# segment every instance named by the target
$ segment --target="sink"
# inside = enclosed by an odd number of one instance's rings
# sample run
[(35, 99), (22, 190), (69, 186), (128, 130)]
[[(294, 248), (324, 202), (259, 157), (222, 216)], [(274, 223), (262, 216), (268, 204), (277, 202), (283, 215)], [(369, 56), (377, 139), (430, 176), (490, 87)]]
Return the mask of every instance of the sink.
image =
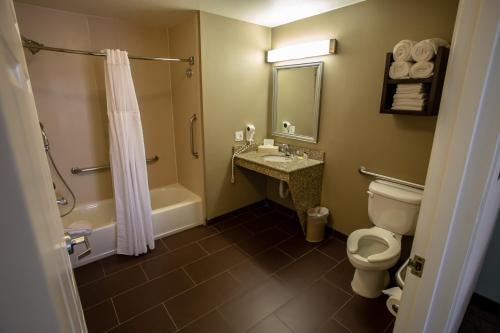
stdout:
[(272, 162), (279, 162), (281, 163), (286, 162), (290, 162), (293, 160), (289, 157), (276, 155), (265, 155), (262, 157), (265, 161)]

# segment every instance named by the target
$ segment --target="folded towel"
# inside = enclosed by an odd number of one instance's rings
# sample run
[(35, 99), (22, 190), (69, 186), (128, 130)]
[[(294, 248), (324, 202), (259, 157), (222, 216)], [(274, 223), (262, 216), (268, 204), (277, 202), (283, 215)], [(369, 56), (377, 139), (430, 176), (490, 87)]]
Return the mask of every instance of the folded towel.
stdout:
[(404, 61), (396, 61), (391, 64), (389, 72), (389, 77), (393, 79), (402, 79), (409, 78), (409, 72), (411, 67), (413, 63)]
[(407, 106), (394, 106), (390, 109), (394, 110), (411, 111), (422, 111), (423, 109), (423, 107)]
[(413, 47), (416, 43), (416, 41), (408, 40), (402, 40), (396, 44), (393, 49), (393, 57), (395, 61), (411, 61), (412, 59), (411, 53)]
[(69, 235), (73, 237), (86, 236), (90, 235), (92, 232), (92, 227), (90, 223), (90, 222), (81, 220), (83, 221), (77, 221), (70, 224), (66, 227), (64, 228), (64, 232), (68, 233)]
[(425, 99), (427, 98), (427, 94), (425, 93), (397, 93), (395, 94), (394, 95), (394, 99)]
[(424, 105), (427, 101), (422, 99), (394, 99), (394, 102), (393, 100), (392, 105), (403, 105), (420, 106)]
[(450, 46), (448, 42), (442, 39), (438, 38), (429, 39), (423, 40), (415, 44), (412, 48), (411, 52), (413, 60), (417, 62), (422, 61), (430, 61), (437, 53), (438, 48), (441, 46), (449, 48)]
[(415, 84), (398, 84), (397, 86), (396, 93), (420, 93), (424, 91), (423, 88), (423, 84), (419, 83)]
[(410, 67), (409, 73), (410, 77), (415, 78), (428, 78), (432, 76), (433, 76), (434, 64), (433, 62), (425, 61), (420, 61), (422, 62), (417, 62)]

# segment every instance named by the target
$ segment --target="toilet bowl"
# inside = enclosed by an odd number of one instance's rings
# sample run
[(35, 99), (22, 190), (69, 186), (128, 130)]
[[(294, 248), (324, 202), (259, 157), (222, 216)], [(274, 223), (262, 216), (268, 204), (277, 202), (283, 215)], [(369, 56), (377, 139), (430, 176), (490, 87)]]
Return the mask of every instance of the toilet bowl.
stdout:
[(379, 296), (382, 290), (386, 288), (389, 281), (388, 269), (395, 265), (400, 256), (401, 251), (400, 236), (379, 227), (374, 227), (367, 229), (358, 229), (349, 236), (347, 244), (347, 255), (350, 262), (356, 269), (354, 277), (351, 284), (353, 291), (362, 296), (368, 298), (375, 298)]
[(422, 191), (405, 186), (377, 180), (371, 183), (368, 192), (368, 215), (374, 226), (370, 228), (356, 230), (349, 235), (347, 242), (347, 255), (351, 264), (355, 267), (355, 271), (351, 286), (355, 293), (366, 298), (375, 298), (381, 295), (382, 290), (386, 288), (389, 282), (389, 275), (387, 270), (396, 264), (400, 256), (402, 235), (412, 235), (414, 230), (422, 196)]

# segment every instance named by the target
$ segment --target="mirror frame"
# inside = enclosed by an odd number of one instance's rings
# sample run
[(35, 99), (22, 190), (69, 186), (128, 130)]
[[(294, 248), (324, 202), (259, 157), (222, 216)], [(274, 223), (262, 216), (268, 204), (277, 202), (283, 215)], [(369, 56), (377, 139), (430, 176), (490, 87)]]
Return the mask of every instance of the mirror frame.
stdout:
[[(323, 66), (324, 62), (320, 61), (318, 62), (300, 63), (296, 64), (273, 66), (273, 79), (272, 112), (272, 135), (274, 136), (314, 143), (318, 143), (319, 123), (319, 118), (321, 99), (322, 82)], [(317, 67), (317, 71), (315, 93), (313, 109), (313, 115), (315, 123), (312, 136), (284, 133), (276, 130), (277, 120), (277, 104), (278, 82), (278, 71), (283, 69), (294, 68), (298, 68), (301, 67)]]

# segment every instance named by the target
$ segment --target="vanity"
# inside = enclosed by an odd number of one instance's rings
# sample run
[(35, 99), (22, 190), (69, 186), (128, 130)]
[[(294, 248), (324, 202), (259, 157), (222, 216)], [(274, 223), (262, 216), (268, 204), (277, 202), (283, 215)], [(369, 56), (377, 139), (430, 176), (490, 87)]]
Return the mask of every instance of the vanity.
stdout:
[[(306, 159), (300, 156), (293, 156), (289, 157), (282, 154), (277, 155), (266, 153), (261, 153), (255, 149), (235, 156), (235, 165), (260, 173), (287, 183), (303, 231), (305, 232), (305, 225), (307, 218), (307, 209), (319, 205), (321, 198), (322, 181), (324, 165), (324, 153), (318, 151), (308, 150), (309, 157)], [(298, 148), (303, 150), (305, 148)]]
[[(318, 141), (320, 100), (322, 82), (323, 62), (311, 62), (288, 65), (279, 65), (273, 66), (272, 118), (272, 130), (270, 134), (278, 140), (295, 140), (314, 144)], [(292, 145), (284, 145), (285, 149), (279, 153), (276, 146), (264, 146), (258, 147), (253, 144), (244, 148), (243, 153), (235, 146), (234, 165), (280, 180), (280, 193), (286, 183), (303, 230), (306, 231), (307, 209), (320, 205), (325, 155), (323, 151)]]

